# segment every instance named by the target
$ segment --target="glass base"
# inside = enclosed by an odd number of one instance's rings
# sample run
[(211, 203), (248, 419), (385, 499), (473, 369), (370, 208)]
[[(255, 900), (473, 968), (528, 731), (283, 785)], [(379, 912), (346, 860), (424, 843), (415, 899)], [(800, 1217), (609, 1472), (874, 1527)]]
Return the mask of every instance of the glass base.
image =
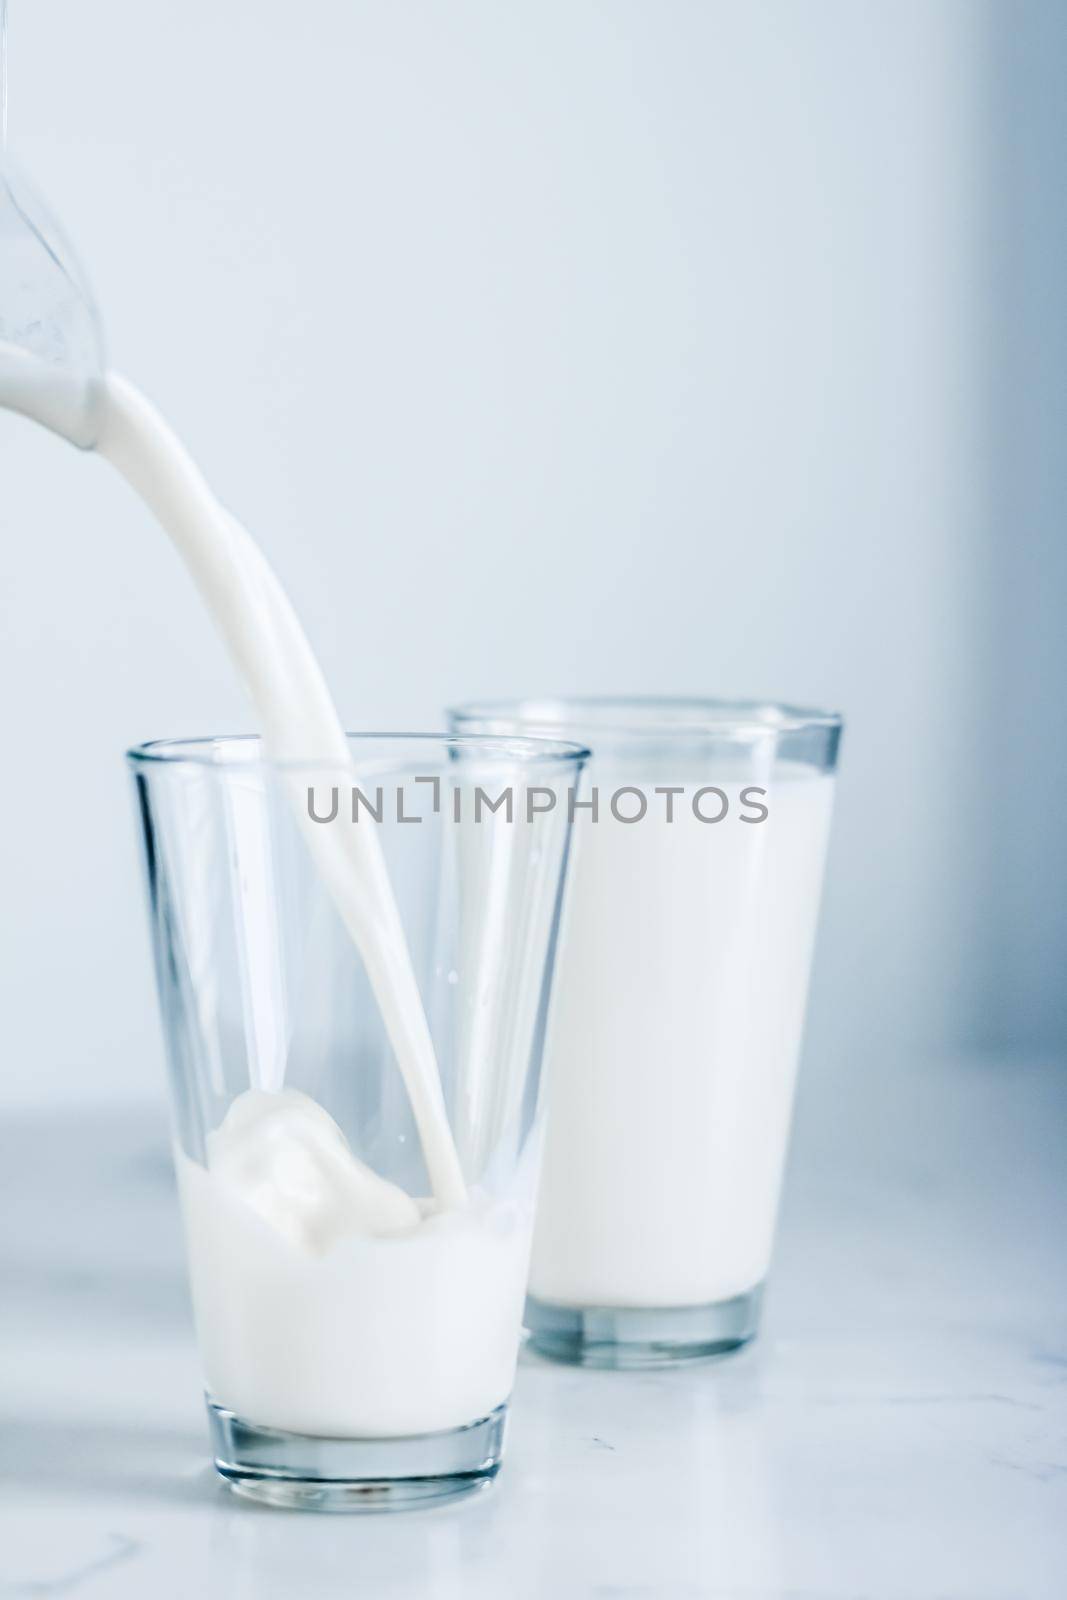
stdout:
[(646, 1369), (720, 1357), (743, 1347), (758, 1331), (762, 1284), (753, 1289), (728, 1300), (692, 1307), (636, 1308), (575, 1308), (545, 1302), (530, 1296), (526, 1302), (525, 1321), (531, 1349), (554, 1361), (595, 1368), (620, 1369)]
[(504, 1404), (482, 1419), (454, 1430), (399, 1438), (333, 1438), (299, 1434), (248, 1423), (206, 1397), (215, 1467), (235, 1494), (280, 1508), (321, 1511), (376, 1511), (409, 1509), (470, 1494), (485, 1486), (499, 1471), (508, 1409)]

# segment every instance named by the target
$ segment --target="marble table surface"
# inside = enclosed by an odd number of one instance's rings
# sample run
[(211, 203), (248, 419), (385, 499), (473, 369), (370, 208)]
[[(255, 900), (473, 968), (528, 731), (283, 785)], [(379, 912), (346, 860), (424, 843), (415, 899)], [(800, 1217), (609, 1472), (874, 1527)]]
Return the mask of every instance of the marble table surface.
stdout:
[(4, 1188), (0, 1341), (0, 1595), (10, 1597), (234, 1597), (238, 1600), (416, 1596), (439, 1600), (536, 1596), (756, 1600), (994, 1600), (1067, 1595), (1067, 1068), (1050, 1063), (944, 1061), (857, 1066), (853, 1074), (806, 1080), (763, 1336), (750, 1350), (714, 1364), (640, 1375), (574, 1371), (522, 1356), (504, 1472), (487, 1492), (466, 1502), (399, 1516), (323, 1517), (274, 1511), (234, 1501), (210, 1472), (161, 1107), (0, 1112)]

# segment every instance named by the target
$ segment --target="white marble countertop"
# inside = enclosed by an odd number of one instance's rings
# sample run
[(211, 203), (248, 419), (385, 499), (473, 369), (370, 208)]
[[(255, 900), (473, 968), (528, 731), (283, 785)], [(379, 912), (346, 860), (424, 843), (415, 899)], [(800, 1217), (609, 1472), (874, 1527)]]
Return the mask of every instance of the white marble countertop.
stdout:
[(273, 1511), (234, 1501), (210, 1472), (161, 1110), (0, 1113), (4, 1173), (0, 1582), (3, 1597), (255, 1597), (462, 1597), (725, 1597), (734, 1600), (992, 1600), (1067, 1595), (1067, 1264), (1065, 1258), (1067, 1072), (1048, 1066), (957, 1062), (905, 1068), (859, 1063), (848, 1087), (806, 1083), (765, 1332), (756, 1347), (716, 1364), (642, 1375), (573, 1371), (523, 1356), (504, 1471), (476, 1500), (398, 1516), (323, 1517)]

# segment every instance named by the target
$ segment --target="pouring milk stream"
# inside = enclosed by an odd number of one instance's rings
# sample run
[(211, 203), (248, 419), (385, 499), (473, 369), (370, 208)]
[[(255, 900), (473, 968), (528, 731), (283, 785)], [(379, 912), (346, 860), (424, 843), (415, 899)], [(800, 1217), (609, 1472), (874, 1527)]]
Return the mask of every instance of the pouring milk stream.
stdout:
[[(255, 542), (216, 500), (194, 462), (154, 408), (126, 380), (109, 373), (99, 388), (97, 451), (114, 466), (147, 504), (176, 546), (218, 626), (258, 711), (268, 752), (278, 762), (319, 763), (331, 769), (352, 767), (347, 742), (321, 670), (285, 593)], [(304, 813), (305, 777), (286, 776), (281, 768), (310, 851), (366, 966), (411, 1102), (436, 1200), (443, 1209), (463, 1205), (466, 1190), (447, 1120), (432, 1041), (378, 840), (372, 829), (317, 828)], [(54, 428), (63, 408), (55, 403), (55, 384), (26, 362), (30, 382), (13, 384), (10, 369), (0, 390), (0, 402)]]

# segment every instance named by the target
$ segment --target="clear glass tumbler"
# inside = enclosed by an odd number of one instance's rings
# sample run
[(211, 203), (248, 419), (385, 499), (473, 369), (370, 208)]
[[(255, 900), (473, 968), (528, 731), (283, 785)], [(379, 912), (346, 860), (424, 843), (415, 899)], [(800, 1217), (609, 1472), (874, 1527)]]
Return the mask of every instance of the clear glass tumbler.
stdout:
[(838, 716), (784, 706), (676, 699), (575, 699), (472, 705), (451, 713), (456, 733), (534, 734), (581, 740), (593, 749), (577, 807), (574, 852), (548, 1042), (549, 1120), (525, 1318), (535, 1348), (556, 1359), (598, 1366), (649, 1366), (725, 1353), (753, 1337), (773, 1244), (828, 833), (841, 722)]
[(397, 1506), (463, 1493), (497, 1472), (518, 1347), (540, 1152), (542, 1047), (570, 830), (568, 797), (587, 753), (572, 745), (536, 739), (353, 735), (350, 768), (270, 764), (256, 737), (152, 743), (129, 752), (144, 839), (154, 949), (171, 1081), (175, 1158), (216, 1468), (237, 1491), (272, 1504), (322, 1509)]

